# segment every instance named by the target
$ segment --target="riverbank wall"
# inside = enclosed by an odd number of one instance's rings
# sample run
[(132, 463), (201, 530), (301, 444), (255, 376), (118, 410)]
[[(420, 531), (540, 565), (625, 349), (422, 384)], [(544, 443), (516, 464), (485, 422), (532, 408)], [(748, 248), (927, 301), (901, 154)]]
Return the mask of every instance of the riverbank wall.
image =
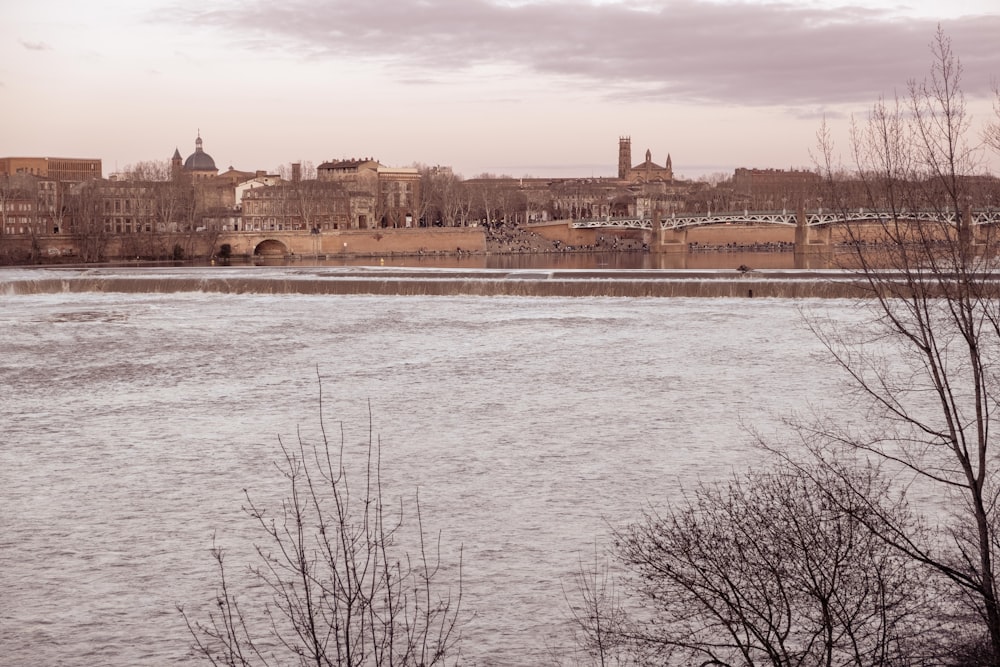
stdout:
[[(482, 228), (458, 227), (454, 228), (420, 228), (324, 231), (320, 234), (307, 231), (149, 233), (109, 235), (101, 244), (101, 256), (107, 260), (206, 258), (223, 255), (231, 256), (326, 257), (373, 257), (482, 254), (487, 252), (486, 234)], [(82, 255), (77, 239), (67, 233), (34, 236), (7, 236), (0, 238), (0, 263), (9, 265), (42, 263), (49, 264), (78, 260)]]

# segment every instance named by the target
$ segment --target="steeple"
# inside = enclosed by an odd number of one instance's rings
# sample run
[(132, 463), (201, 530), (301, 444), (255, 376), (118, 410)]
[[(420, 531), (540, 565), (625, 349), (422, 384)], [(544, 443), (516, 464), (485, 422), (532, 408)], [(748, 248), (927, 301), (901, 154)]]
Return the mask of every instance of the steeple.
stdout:
[(177, 179), (181, 173), (182, 167), (182, 157), (179, 152), (179, 148), (175, 147), (175, 151), (171, 159), (171, 175), (173, 179)]
[(631, 161), (631, 141), (629, 136), (621, 136), (619, 142), (618, 179), (626, 179), (632, 166)]

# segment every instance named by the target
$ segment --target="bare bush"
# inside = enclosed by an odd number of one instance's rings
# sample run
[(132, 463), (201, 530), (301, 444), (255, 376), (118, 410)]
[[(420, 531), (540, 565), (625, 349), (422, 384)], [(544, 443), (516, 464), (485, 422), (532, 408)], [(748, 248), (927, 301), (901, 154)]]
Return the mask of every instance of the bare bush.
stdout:
[(399, 544), (404, 516), (403, 500), (396, 506), (386, 504), (381, 475), (380, 444), (370, 430), (366, 464), (360, 483), (346, 472), (343, 426), (339, 448), (331, 447), (321, 420), (322, 435), (318, 443), (309, 443), (299, 434), (294, 448), (280, 442), (283, 459), (277, 464), (289, 493), (275, 513), (255, 502), (247, 492), (244, 512), (256, 525), (255, 560), (239, 578), (232, 576), (222, 549), (214, 545), (211, 552), (218, 568), (218, 587), (208, 619), (193, 619), (181, 609), (194, 640), (194, 652), (214, 665), (418, 666), (457, 664), (459, 659), (461, 595), (461, 562), (449, 572), (458, 579), (455, 592), (446, 584), (439, 541), (426, 539), (418, 498), (412, 498), (419, 544), (413, 556)]
[(733, 478), (728, 484), (702, 485), (686, 494), (683, 501), (662, 514), (650, 513), (617, 536), (617, 554), (634, 575), (637, 597), (643, 603), (623, 630), (638, 663), (649, 664), (742, 665), (883, 665), (920, 664), (909, 660), (924, 632), (923, 614), (929, 609), (917, 567), (872, 532), (857, 516), (840, 508), (857, 506), (853, 494), (864, 488), (883, 513), (903, 525), (910, 525), (905, 503), (891, 502), (887, 483), (871, 470), (842, 468), (839, 475), (817, 468), (804, 475), (801, 471), (752, 472)]

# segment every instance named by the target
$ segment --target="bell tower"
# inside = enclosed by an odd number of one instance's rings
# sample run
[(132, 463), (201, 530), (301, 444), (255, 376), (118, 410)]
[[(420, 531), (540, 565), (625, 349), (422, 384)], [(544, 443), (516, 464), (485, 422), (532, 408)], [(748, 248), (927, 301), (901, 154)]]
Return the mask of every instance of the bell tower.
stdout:
[(631, 158), (631, 141), (629, 136), (624, 136), (619, 138), (618, 178), (623, 180), (627, 178), (628, 174), (632, 167)]
[(182, 167), (182, 158), (178, 148), (175, 148), (175, 151), (171, 159), (171, 179), (176, 180), (180, 178)]

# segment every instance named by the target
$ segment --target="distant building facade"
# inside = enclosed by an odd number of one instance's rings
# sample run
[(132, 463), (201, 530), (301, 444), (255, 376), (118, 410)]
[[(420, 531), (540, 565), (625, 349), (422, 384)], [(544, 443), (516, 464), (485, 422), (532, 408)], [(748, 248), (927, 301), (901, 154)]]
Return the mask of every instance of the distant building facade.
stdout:
[(317, 167), (317, 179), (323, 182), (334, 182), (343, 184), (350, 194), (352, 201), (352, 224), (358, 228), (395, 227), (408, 227), (417, 225), (418, 212), (422, 209), (421, 176), (417, 168), (392, 168), (382, 165), (374, 158), (365, 158), (325, 162)]
[(74, 183), (103, 178), (102, 163), (101, 159), (85, 158), (25, 157), (5, 157), (0, 159), (0, 174), (12, 175), (23, 174), (33, 175), (58, 182)]
[(351, 228), (351, 204), (347, 189), (340, 183), (311, 180), (307, 181), (284, 181), (272, 185), (247, 189), (242, 195), (242, 228), (247, 231), (267, 231), (304, 230), (314, 232)]
[(798, 170), (737, 168), (734, 173), (731, 186), (736, 199), (745, 208), (756, 210), (773, 210), (809, 204), (815, 208), (822, 193), (823, 180), (819, 173), (806, 170)]
[(0, 161), (0, 235), (33, 235), (59, 233), (63, 230), (66, 213), (66, 203), (71, 188), (75, 185), (86, 182), (100, 180), (102, 176), (102, 160), (92, 158), (21, 157), (2, 157)]
[(196, 180), (200, 180), (212, 178), (218, 175), (218, 170), (212, 157), (204, 151), (202, 138), (199, 130), (195, 143), (195, 152), (191, 154), (182, 163), (180, 151), (176, 148), (171, 160), (172, 171), (175, 177), (182, 174)]
[(24, 173), (14, 175), (0, 174), (0, 235), (28, 235), (33, 236), (51, 233), (59, 233), (62, 222), (62, 210), (59, 183), (54, 180)]
[(657, 164), (652, 161), (651, 151), (647, 149), (644, 161), (636, 165), (632, 165), (631, 146), (631, 137), (623, 136), (619, 140), (618, 179), (635, 183), (668, 183), (673, 181), (672, 159), (669, 153), (663, 166)]

